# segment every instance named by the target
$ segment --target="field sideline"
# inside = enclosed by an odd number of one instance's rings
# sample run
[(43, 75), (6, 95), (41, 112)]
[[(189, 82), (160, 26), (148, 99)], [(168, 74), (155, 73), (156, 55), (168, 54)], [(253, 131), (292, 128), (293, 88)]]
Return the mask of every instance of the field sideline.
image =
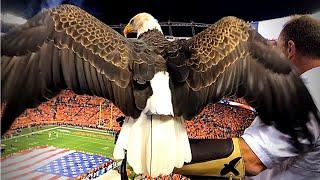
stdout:
[(2, 139), (2, 144), (5, 144), (5, 151), (0, 154), (2, 158), (14, 153), (18, 152), (22, 150), (28, 149), (33, 147), (47, 145), (62, 148), (70, 149), (82, 152), (90, 153), (107, 157), (112, 158), (112, 155), (114, 147), (114, 137), (101, 130), (97, 130), (86, 128), (82, 129), (68, 126), (69, 127), (61, 126), (45, 126), (40, 129), (33, 128), (31, 129), (26, 128), (22, 131), (21, 135), (6, 139)]

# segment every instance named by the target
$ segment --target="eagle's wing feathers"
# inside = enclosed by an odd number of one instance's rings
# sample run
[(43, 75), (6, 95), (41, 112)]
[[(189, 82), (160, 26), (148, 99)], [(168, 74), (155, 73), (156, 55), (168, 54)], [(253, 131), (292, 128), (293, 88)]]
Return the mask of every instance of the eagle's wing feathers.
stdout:
[[(250, 54), (249, 53), (246, 48), (246, 44), (245, 44), (249, 37), (248, 26), (250, 26), (239, 19), (233, 17), (227, 17), (222, 19), (215, 24), (206, 29), (195, 36), (195, 37), (189, 40), (193, 42), (189, 45), (189, 50), (191, 53), (191, 57), (186, 63), (190, 70), (191, 74), (188, 79), (187, 82), (190, 88), (191, 88), (195, 91), (199, 90), (204, 87), (210, 86), (215, 83), (217, 79), (225, 70), (227, 68), (235, 62), (243, 59)], [(198, 81), (197, 78), (201, 78)]]
[(278, 52), (270, 46), (264, 38), (251, 28), (249, 24), (241, 20), (234, 17), (225, 17), (210, 27), (195, 36), (182, 45), (185, 50), (180, 56), (184, 56), (189, 53), (189, 58), (182, 62), (178, 55), (177, 59), (170, 59), (170, 65), (175, 64), (178, 68), (175, 70), (184, 69), (188, 69), (188, 76), (185, 83), (174, 81), (172, 82), (174, 111), (178, 115), (182, 114), (185, 118), (189, 119), (197, 115), (209, 102), (216, 102), (222, 98), (231, 96), (244, 97), (258, 112), (260, 117), (265, 123), (275, 125), (280, 131), (290, 134), (296, 140), (298, 136), (302, 138), (311, 137), (305, 123), (309, 121), (309, 111), (318, 117), (317, 110), (307, 89), (298, 75), (294, 67)]
[[(152, 91), (148, 83), (152, 78), (156, 70), (164, 67), (162, 59), (146, 46), (144, 42), (128, 40), (118, 33), (89, 14), (77, 7), (70, 5), (63, 5), (53, 9), (44, 11), (35, 16), (23, 25), (13, 29), (1, 38), (1, 86), (1, 99), (5, 102), (6, 106), (1, 122), (2, 126), (2, 134), (9, 128), (14, 119), (28, 107), (35, 107), (41, 102), (48, 100), (57, 94), (62, 89), (68, 88), (79, 94), (87, 94), (101, 96), (110, 100), (126, 114), (136, 118), (144, 108), (147, 98), (151, 95)], [(135, 99), (134, 96), (140, 96)]]

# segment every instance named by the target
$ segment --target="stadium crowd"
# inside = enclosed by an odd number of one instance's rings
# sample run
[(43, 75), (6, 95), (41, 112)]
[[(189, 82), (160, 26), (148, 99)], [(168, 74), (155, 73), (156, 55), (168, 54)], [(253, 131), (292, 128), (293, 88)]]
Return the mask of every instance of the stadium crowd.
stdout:
[(243, 132), (251, 123), (255, 116), (255, 114), (248, 110), (220, 104), (209, 104), (193, 121), (187, 121), (186, 124), (187, 131), (190, 138), (198, 138), (221, 139), (233, 137), (239, 137)]
[[(33, 126), (38, 127), (45, 125), (68, 125), (80, 127), (87, 127), (96, 128), (118, 132), (120, 131), (120, 126), (116, 119), (123, 115), (120, 110), (107, 100), (97, 97), (93, 97), (85, 95), (75, 95), (70, 89), (62, 92), (59, 96), (43, 104), (36, 108), (26, 110), (14, 123), (6, 134), (6, 136), (18, 135), (21, 131), (22, 128), (31, 127)], [(249, 110), (237, 107), (217, 103), (208, 105), (194, 120), (188, 121), (185, 122), (187, 132), (190, 138), (213, 138), (220, 139), (234, 137), (239, 137), (243, 132), (251, 123), (255, 116), (255, 113)], [(106, 172), (109, 167), (109, 164), (104, 164), (80, 176), (76, 179), (93, 179)], [(177, 174), (170, 176), (164, 176), (160, 178), (164, 180), (169, 179), (188, 179)], [(247, 104), (243, 99), (237, 99), (236, 102)], [(148, 179), (148, 177), (144, 177), (144, 179)]]
[[(116, 118), (123, 115), (120, 110), (107, 100), (97, 97), (93, 97), (86, 95), (76, 95), (70, 90), (63, 91), (59, 96), (47, 102), (42, 104), (36, 108), (26, 110), (23, 114), (19, 116), (13, 124), (10, 129), (6, 134), (7, 136), (16, 133), (18, 133), (21, 128), (36, 126), (49, 125), (70, 125), (82, 127), (87, 127), (118, 131), (120, 128), (119, 124), (115, 120)], [(100, 103), (102, 104), (101, 109), (102, 107), (101, 116), (100, 113)]]
[[(59, 96), (43, 104), (36, 108), (26, 110), (14, 123), (7, 135), (14, 133), (18, 133), (21, 128), (33, 126), (39, 126), (51, 124), (56, 125), (70, 125), (82, 127), (100, 128), (101, 129), (119, 131), (121, 126), (116, 121), (117, 118), (123, 115), (120, 110), (107, 100), (99, 97), (93, 97), (86, 95), (75, 95), (70, 89), (62, 92)], [(216, 103), (208, 105), (200, 114), (191, 121), (186, 121), (186, 126), (188, 134), (191, 138), (226, 138), (239, 136), (243, 133), (244, 129), (250, 125), (255, 115), (254, 113), (248, 110), (231, 106), (228, 106)], [(240, 99), (236, 102), (245, 103), (245, 100)], [(102, 110), (100, 116), (100, 103)]]

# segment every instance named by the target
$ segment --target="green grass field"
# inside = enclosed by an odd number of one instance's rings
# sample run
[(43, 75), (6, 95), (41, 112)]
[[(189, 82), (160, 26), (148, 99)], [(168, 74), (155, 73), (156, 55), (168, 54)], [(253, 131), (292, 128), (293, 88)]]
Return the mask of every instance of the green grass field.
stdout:
[[(78, 151), (100, 155), (107, 157), (112, 157), (114, 146), (114, 137), (110, 136), (104, 131), (100, 130), (96, 130), (87, 128), (83, 129), (71, 127), (59, 126), (47, 126), (40, 128), (24, 129), (19, 136), (15, 136), (12, 138), (6, 139), (2, 139), (2, 144), (5, 144), (5, 152), (1, 153), (1, 157), (4, 157), (8, 155), (22, 150), (31, 148), (36, 146), (40, 146), (47, 145), (56, 147), (61, 148), (67, 148)], [(51, 133), (51, 137), (49, 139), (49, 133)]]

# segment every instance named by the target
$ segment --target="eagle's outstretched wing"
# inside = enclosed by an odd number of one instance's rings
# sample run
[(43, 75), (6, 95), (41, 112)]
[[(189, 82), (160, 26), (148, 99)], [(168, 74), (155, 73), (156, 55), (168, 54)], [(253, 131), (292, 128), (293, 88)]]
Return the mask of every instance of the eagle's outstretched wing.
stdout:
[(289, 61), (278, 52), (270, 46), (266, 40), (254, 30), (244, 21), (234, 17), (225, 17), (213, 25), (206, 29), (187, 41), (182, 43), (177, 51), (178, 55), (168, 60), (168, 70), (180, 71), (180, 73), (172, 72), (171, 75), (178, 74), (179, 76), (172, 78), (171, 88), (173, 92), (173, 105), (175, 114), (184, 116), (188, 120), (196, 115), (210, 102), (215, 102), (224, 97), (228, 97), (232, 96), (243, 97), (258, 111), (260, 117), (265, 123), (274, 125), (281, 131), (291, 135), (294, 139), (300, 138), (310, 137), (306, 124), (309, 119), (309, 112), (315, 115), (319, 119), (318, 112), (308, 91), (296, 71), (294, 67), (290, 65)]
[(127, 115), (137, 118), (145, 106), (146, 100), (152, 93), (149, 83), (155, 72), (165, 68), (164, 60), (153, 52), (142, 41), (128, 40), (118, 33), (89, 14), (77, 7), (70, 5), (63, 5), (56, 8), (41, 12), (24, 24), (11, 30), (5, 35), (1, 37), (1, 99), (5, 104), (5, 109), (1, 120), (2, 134), (9, 128), (15, 118), (27, 108), (34, 107), (58, 94), (61, 89), (69, 88), (78, 94), (84, 94), (95, 95), (109, 99)]

